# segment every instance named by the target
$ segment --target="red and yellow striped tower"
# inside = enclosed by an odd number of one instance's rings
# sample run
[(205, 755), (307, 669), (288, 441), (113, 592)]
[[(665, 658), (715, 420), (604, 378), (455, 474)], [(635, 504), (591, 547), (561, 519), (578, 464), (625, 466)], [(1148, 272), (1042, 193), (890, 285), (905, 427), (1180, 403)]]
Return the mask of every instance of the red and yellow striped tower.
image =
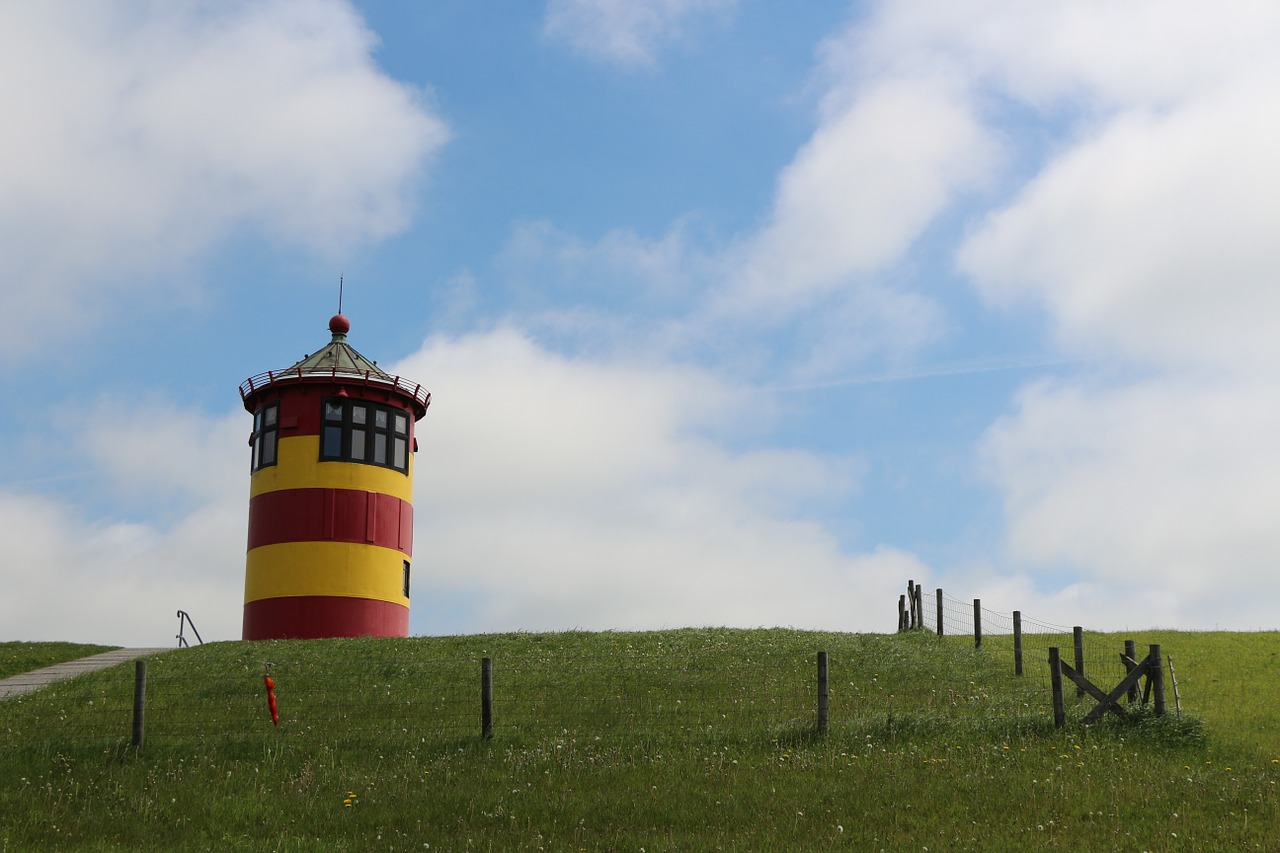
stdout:
[(408, 636), (412, 543), (412, 482), (415, 423), (425, 415), (431, 395), (418, 384), (384, 372), (345, 342), (351, 323), (340, 313), (330, 320), (331, 343), (288, 368), (251, 377), (239, 387), (244, 406), (253, 416), (251, 478), (243, 633), (245, 640), (363, 636)]

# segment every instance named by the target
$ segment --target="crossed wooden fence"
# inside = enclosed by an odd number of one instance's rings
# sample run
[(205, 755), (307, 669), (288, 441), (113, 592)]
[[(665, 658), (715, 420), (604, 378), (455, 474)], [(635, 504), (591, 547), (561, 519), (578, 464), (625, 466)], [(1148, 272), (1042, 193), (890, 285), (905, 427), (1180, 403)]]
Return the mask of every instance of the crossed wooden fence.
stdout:
[(1085, 716), (1083, 723), (1088, 724), (1099, 721), (1107, 711), (1124, 718), (1129, 714), (1119, 701), (1122, 696), (1127, 696), (1130, 704), (1137, 700), (1138, 681), (1146, 677), (1146, 684), (1141, 696), (1143, 705), (1153, 698), (1153, 712), (1157, 717), (1165, 714), (1165, 699), (1161, 648), (1159, 644), (1151, 644), (1148, 656), (1138, 663), (1133, 658), (1133, 641), (1126, 641), (1126, 652), (1119, 656), (1129, 672), (1110, 692), (1104, 692), (1080, 671), (1062, 660), (1058, 647), (1049, 647), (1049, 662), (1055, 727), (1065, 726), (1065, 707), (1063, 693), (1063, 675), (1072, 680), (1080, 690), (1098, 700), (1098, 705)]

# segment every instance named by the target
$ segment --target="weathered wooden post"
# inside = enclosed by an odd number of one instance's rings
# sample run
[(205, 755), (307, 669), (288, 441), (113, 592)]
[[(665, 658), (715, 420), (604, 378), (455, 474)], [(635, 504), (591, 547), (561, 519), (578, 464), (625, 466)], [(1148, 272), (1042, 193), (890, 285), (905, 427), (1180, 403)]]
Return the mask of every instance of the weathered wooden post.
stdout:
[(482, 657), (482, 682), (481, 686), (482, 694), (482, 738), (487, 739), (493, 738), (493, 694), (492, 671), (492, 660), (488, 657)]
[(144, 740), (144, 715), (146, 680), (146, 659), (138, 659), (135, 663), (135, 678), (132, 729), (132, 747), (142, 748)]
[(1017, 610), (1013, 611), (1014, 653), (1015, 675), (1019, 676), (1023, 676), (1023, 654), (1022, 635), (1021, 612)]
[(1062, 728), (1065, 724), (1065, 712), (1062, 688), (1062, 674), (1059, 647), (1049, 647), (1049, 662), (1051, 679), (1052, 701), (1055, 727)]
[(1160, 644), (1151, 644), (1149, 653), (1148, 676), (1153, 685), (1153, 700), (1154, 704), (1153, 711), (1156, 716), (1163, 716), (1165, 712), (1165, 701), (1163, 671), (1163, 661)]
[(944, 634), (943, 592), (942, 588), (937, 588), (936, 593), (936, 617), (937, 621), (936, 632), (941, 638)]
[(916, 585), (914, 592), (914, 600), (915, 620), (912, 627), (924, 628), (923, 608), (922, 597), (922, 586)]
[[(1077, 673), (1082, 676), (1085, 674), (1085, 669), (1082, 630), (1082, 626), (1074, 626), (1073, 631), (1074, 655), (1074, 667)], [(1077, 698), (1082, 697), (1085, 689), (1077, 684), (1076, 692)]]
[(898, 602), (898, 631), (902, 632), (908, 627), (907, 618), (906, 595), (900, 595)]
[(974, 616), (974, 626), (975, 648), (981, 649), (982, 643), (981, 606), (980, 599), (975, 598), (973, 602)]
[(829, 695), (828, 690), (828, 654), (825, 650), (817, 653), (818, 679), (818, 709), (817, 730), (819, 735), (826, 735), (828, 730)]
[[(1126, 674), (1130, 673), (1137, 666), (1136, 655), (1136, 642), (1130, 638), (1125, 641), (1125, 663)], [(1129, 704), (1135, 704), (1138, 700), (1139, 696), (1137, 682), (1136, 680), (1130, 687), (1127, 693), (1127, 700)]]

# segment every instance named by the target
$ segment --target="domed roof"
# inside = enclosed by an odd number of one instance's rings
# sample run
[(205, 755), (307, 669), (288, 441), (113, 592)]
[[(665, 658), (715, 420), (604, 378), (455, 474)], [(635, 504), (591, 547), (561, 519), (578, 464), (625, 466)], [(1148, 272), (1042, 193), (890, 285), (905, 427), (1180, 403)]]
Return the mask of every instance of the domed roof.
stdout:
[(285, 369), (269, 371), (247, 379), (240, 385), (240, 394), (246, 409), (252, 412), (261, 393), (282, 385), (324, 383), (382, 388), (388, 393), (400, 396), (414, 409), (415, 419), (422, 417), (430, 403), (431, 395), (421, 384), (400, 376), (393, 376), (377, 367), (376, 363), (360, 354), (346, 340), (351, 324), (346, 316), (338, 314), (329, 319), (329, 328), (332, 338), (329, 344)]
[(346, 373), (351, 372), (389, 378), (389, 374), (377, 367), (376, 363), (362, 355), (346, 342), (347, 333), (350, 329), (350, 320), (342, 314), (336, 314), (329, 320), (329, 329), (332, 335), (332, 341), (326, 346), (289, 367), (286, 372), (298, 374), (317, 373)]

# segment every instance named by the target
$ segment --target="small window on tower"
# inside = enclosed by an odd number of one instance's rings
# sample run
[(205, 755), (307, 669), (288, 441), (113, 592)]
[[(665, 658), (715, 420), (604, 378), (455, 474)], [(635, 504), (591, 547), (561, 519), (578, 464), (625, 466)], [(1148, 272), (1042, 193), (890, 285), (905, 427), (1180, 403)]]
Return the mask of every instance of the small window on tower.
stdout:
[(251, 470), (256, 471), (276, 464), (278, 433), (278, 419), (279, 403), (273, 403), (259, 409), (254, 415), (254, 428), (251, 438)]
[(403, 593), (405, 598), (410, 598), (410, 562), (406, 560), (407, 561), (403, 561)]

